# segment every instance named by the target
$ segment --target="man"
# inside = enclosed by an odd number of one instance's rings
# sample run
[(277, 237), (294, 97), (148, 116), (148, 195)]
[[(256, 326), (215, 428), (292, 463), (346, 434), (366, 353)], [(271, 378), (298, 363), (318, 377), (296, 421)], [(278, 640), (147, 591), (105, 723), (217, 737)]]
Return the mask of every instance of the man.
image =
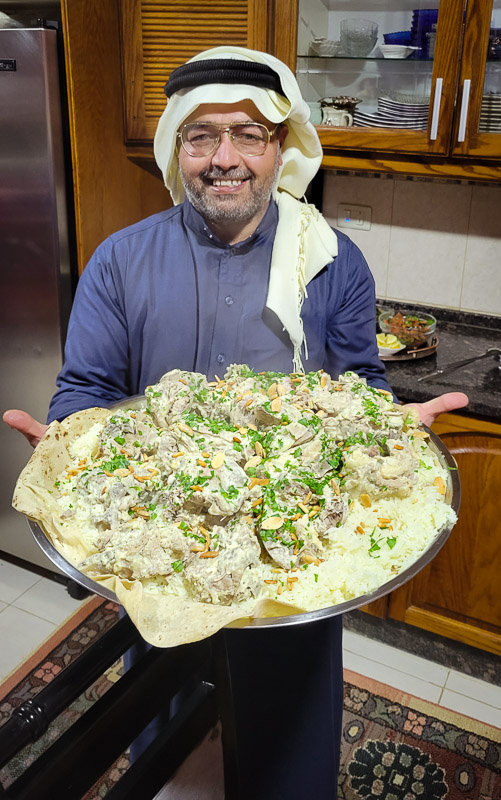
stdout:
[[(49, 413), (48, 421), (94, 405), (102, 406), (141, 392), (172, 367), (198, 371), (212, 378), (232, 363), (245, 363), (257, 370), (325, 370), (334, 376), (351, 368), (375, 386), (389, 389), (376, 347), (374, 283), (362, 254), (345, 235), (333, 232), (315, 208), (299, 201), (322, 160), (321, 146), (294, 77), (285, 65), (267, 54), (230, 46), (206, 51), (173, 72), (166, 86), (168, 102), (155, 136), (155, 156), (176, 206), (111, 236), (96, 251), (80, 280), (71, 317), (63, 367)], [(231, 683), (232, 717), (237, 745), (233, 759), (239, 798), (264, 800), (336, 797), (342, 706), (341, 619), (334, 617), (308, 624), (222, 632)], [(437, 414), (467, 404), (466, 396), (455, 392), (418, 406), (423, 421), (429, 425)], [(8, 411), (3, 419), (36, 444), (46, 428), (21, 411)]]

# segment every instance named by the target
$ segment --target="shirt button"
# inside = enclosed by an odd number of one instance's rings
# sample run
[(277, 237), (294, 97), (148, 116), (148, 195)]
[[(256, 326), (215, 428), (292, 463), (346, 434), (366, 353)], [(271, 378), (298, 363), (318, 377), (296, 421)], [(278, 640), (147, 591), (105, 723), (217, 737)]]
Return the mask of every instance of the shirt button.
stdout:
[(217, 358), (217, 362), (220, 364), (223, 364), (225, 360), (225, 358), (223, 354), (218, 354)]
[(230, 253), (232, 256), (236, 254), (236, 252), (237, 252), (235, 248), (231, 248), (230, 251)]
[(229, 306), (231, 306), (232, 305), (234, 301), (232, 297), (233, 296), (228, 296), (226, 297), (225, 298), (225, 303)]

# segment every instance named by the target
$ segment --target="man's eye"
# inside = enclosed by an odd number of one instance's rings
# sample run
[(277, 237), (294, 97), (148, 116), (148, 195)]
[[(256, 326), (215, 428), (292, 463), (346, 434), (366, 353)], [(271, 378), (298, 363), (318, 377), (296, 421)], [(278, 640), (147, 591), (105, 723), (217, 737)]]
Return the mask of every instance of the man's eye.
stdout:
[(196, 133), (194, 132), (189, 135), (189, 142), (193, 144), (203, 144), (208, 142), (214, 139), (208, 133), (204, 132), (198, 132)]
[(239, 142), (246, 143), (257, 143), (263, 141), (263, 137), (252, 133), (238, 133), (234, 134), (234, 138)]

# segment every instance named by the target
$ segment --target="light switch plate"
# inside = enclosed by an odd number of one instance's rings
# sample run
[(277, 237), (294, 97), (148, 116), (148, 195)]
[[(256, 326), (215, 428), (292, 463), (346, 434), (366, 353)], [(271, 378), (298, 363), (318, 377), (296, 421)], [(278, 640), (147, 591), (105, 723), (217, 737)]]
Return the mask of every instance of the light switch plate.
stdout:
[(371, 230), (372, 208), (368, 206), (359, 205), (347, 203), (340, 203), (338, 206), (338, 214), (337, 223), (338, 227), (362, 230)]

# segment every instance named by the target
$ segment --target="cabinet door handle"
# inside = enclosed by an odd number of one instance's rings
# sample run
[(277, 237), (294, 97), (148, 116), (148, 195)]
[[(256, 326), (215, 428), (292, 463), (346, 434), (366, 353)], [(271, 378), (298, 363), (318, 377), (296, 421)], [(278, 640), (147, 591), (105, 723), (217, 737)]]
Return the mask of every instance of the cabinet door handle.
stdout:
[(430, 140), (435, 140), (437, 137), (439, 120), (441, 99), (442, 94), (443, 82), (443, 78), (437, 78), (435, 84), (435, 92), (433, 106), (430, 135)]
[(464, 79), (463, 88), (458, 135), (458, 142), (464, 142), (466, 133), (466, 124), (468, 112), (470, 93), (471, 83), (471, 79)]

